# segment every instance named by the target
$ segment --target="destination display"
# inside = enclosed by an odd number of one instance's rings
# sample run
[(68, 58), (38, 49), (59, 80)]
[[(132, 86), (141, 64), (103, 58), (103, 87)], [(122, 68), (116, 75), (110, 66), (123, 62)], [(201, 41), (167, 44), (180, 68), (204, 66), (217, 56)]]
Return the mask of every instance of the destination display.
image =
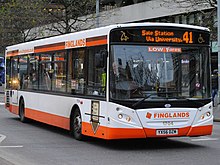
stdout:
[(140, 27), (138, 28), (123, 28), (112, 30), (110, 36), (110, 42), (125, 42), (129, 43), (130, 42), (135, 43), (133, 42), (142, 43), (166, 43), (194, 45), (196, 44), (203, 45), (209, 45), (209, 32), (200, 30), (182, 28), (162, 27), (148, 27), (142, 28), (144, 27)]

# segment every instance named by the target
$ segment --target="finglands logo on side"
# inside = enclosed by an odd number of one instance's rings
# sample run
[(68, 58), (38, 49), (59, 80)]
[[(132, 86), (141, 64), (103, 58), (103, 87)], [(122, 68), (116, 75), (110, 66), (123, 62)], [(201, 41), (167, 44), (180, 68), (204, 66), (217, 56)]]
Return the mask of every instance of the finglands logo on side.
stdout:
[(168, 112), (164, 113), (154, 113), (154, 119), (158, 119), (169, 118), (189, 118), (190, 115), (189, 112)]

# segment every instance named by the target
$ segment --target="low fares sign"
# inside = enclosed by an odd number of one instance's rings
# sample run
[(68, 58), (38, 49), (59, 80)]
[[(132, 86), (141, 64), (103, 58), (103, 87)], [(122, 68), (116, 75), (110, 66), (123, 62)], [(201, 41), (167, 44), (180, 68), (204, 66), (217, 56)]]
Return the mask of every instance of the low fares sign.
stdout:
[(159, 52), (170, 53), (168, 52), (177, 53), (181, 53), (182, 51), (182, 49), (181, 48), (171, 47), (165, 47), (153, 46), (149, 46), (148, 48), (148, 52)]

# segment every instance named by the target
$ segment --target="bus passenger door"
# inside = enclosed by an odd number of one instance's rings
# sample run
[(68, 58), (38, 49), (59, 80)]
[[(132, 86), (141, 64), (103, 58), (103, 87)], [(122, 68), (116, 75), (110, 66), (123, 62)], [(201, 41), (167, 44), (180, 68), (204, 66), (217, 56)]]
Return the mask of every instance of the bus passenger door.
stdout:
[(10, 95), (12, 103), (13, 104), (18, 104), (18, 95), (19, 83), (19, 79), (18, 75), (19, 71), (18, 63), (18, 59), (17, 57), (13, 57), (11, 61), (11, 69), (12, 67), (11, 71), (10, 76), (11, 74), (11, 84), (10, 86), (11, 90)]
[(16, 114), (20, 113), (18, 111), (18, 91), (20, 83), (19, 84), (18, 70), (19, 72), (18, 61), (18, 57), (7, 57), (6, 60), (6, 90), (5, 104), (7, 109), (11, 112)]

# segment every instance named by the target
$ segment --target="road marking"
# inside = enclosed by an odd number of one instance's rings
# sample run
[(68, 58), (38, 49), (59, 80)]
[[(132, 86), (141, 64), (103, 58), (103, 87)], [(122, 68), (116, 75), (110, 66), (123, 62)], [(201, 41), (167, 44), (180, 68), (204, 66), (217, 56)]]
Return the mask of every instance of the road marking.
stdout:
[(0, 146), (0, 148), (22, 148), (24, 146)]
[[(24, 146), (19, 145), (17, 146), (0, 146), (0, 148), (22, 148)], [(0, 145), (2, 142), (3, 141), (6, 139), (6, 136), (1, 134), (0, 135)]]
[(191, 141), (216, 141), (220, 139), (218, 138), (211, 138), (207, 137), (205, 138), (197, 138), (193, 139), (195, 138), (191, 139)]
[(0, 144), (6, 137), (6, 136), (1, 134), (0, 135)]

